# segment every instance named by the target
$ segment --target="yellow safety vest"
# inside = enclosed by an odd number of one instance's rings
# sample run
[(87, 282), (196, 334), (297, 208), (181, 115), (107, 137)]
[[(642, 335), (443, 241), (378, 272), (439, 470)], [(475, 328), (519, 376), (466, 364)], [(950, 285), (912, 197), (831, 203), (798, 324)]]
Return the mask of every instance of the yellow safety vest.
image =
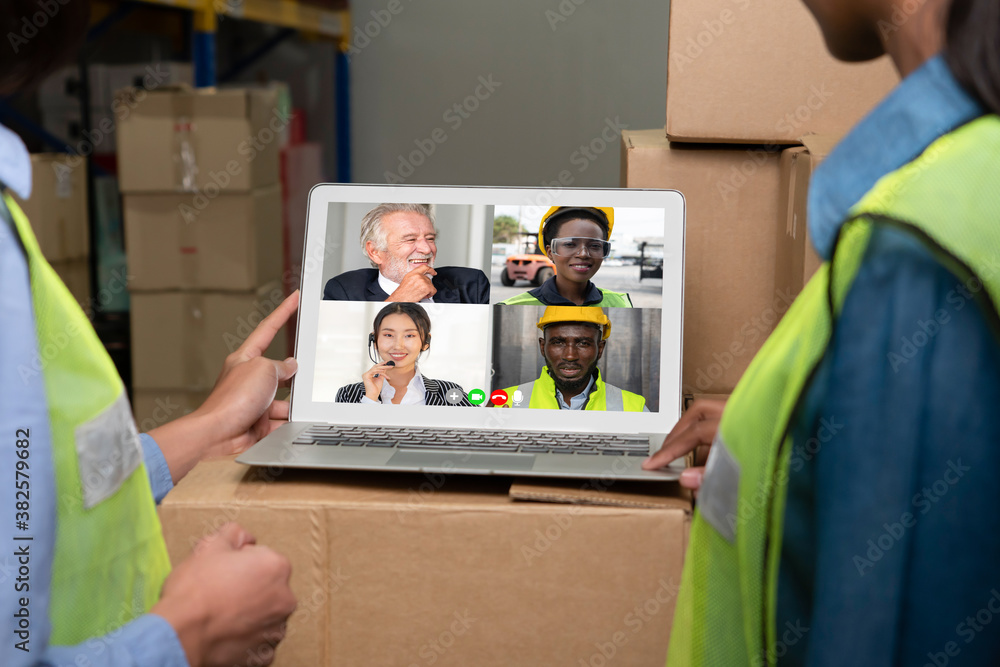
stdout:
[[(627, 293), (620, 293), (598, 288), (604, 298), (597, 304), (592, 304), (593, 307), (618, 307), (629, 308), (633, 307), (630, 298)], [(499, 302), (499, 305), (546, 305), (528, 292), (523, 293)]]
[(773, 665), (778, 657), (779, 640), (775, 626), (777, 587), (790, 456), (794, 445), (790, 428), (799, 405), (827, 349), (836, 322), (876, 226), (883, 224), (907, 231), (922, 239), (944, 264), (982, 298), (979, 303), (1000, 337), (1000, 269), (992, 260), (1000, 240), (1000, 117), (993, 115), (980, 118), (937, 140), (917, 160), (886, 176), (856, 204), (839, 234), (832, 261), (824, 263), (796, 300), (742, 377), (726, 406), (708, 462), (693, 523), (669, 648), (668, 665), (687, 667), (691, 665)]
[(9, 195), (3, 196), (27, 255), (37, 337), (50, 420), (57, 503), (56, 541), (51, 579), (50, 644), (68, 646), (108, 634), (148, 611), (159, 598), (161, 587), (171, 568), (143, 459), (140, 441), (124, 389), (113, 363), (81, 309), (42, 254), (26, 217)]
[[(543, 367), (541, 375), (537, 380), (505, 389), (509, 399), (502, 407), (541, 409), (560, 409), (556, 393), (555, 382), (549, 374), (547, 367)], [(631, 411), (642, 412), (645, 406), (645, 400), (642, 396), (606, 383), (602, 380), (598, 369), (594, 387), (583, 410), (608, 411)], [(521, 400), (515, 404), (515, 393), (519, 390)]]

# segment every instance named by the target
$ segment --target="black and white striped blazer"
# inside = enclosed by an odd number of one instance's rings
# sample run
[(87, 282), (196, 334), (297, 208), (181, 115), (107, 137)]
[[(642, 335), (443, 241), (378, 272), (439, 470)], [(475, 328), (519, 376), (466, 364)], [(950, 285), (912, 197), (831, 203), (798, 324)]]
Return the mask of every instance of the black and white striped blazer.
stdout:
[[(421, 374), (425, 389), (425, 404), (431, 406), (472, 406), (461, 386), (456, 383), (448, 381), (431, 379)], [(337, 392), (335, 402), (352, 403), (360, 403), (365, 394), (364, 382), (357, 382), (340, 388)], [(463, 394), (463, 399), (459, 403), (451, 404), (446, 399), (446, 395), (453, 389), (457, 390)]]

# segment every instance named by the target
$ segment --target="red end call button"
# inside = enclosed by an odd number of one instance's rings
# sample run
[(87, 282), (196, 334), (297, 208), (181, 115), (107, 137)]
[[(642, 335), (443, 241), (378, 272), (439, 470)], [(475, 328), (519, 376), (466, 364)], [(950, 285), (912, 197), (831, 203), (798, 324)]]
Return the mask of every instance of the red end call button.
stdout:
[(490, 402), (495, 406), (499, 406), (505, 404), (508, 400), (508, 394), (503, 390), (497, 390), (491, 393)]

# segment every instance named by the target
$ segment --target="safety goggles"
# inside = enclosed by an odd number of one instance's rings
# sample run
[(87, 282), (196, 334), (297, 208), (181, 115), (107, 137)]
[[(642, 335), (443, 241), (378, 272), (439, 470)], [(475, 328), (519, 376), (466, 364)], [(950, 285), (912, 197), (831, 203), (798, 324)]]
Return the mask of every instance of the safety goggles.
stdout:
[(566, 237), (552, 239), (550, 247), (551, 254), (564, 257), (578, 256), (582, 251), (592, 258), (599, 257), (603, 259), (609, 257), (611, 246), (610, 242), (602, 239), (583, 237)]

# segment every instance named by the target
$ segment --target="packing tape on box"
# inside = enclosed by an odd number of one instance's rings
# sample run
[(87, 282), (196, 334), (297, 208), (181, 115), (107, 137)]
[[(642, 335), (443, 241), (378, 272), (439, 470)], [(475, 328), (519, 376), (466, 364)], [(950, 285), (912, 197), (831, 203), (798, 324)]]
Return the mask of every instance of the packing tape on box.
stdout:
[(184, 384), (188, 387), (211, 388), (212, 383), (206, 374), (210, 372), (206, 367), (206, 356), (203, 351), (206, 346), (206, 315), (204, 294), (197, 292), (191, 292), (184, 295), (185, 320), (187, 325), (181, 333), (180, 350)]
[(173, 95), (174, 125), (174, 139), (175, 183), (179, 189), (185, 192), (197, 192), (197, 176), (198, 172), (197, 159), (193, 137), (193, 132), (195, 128), (193, 120), (194, 102), (193, 97), (189, 95)]
[(201, 242), (201, 230), (199, 225), (203, 224), (202, 217), (198, 216), (194, 221), (183, 220), (180, 226), (179, 236), (180, 272), (179, 279), (182, 288), (195, 288), (201, 284), (200, 276), (201, 250), (203, 246)]

